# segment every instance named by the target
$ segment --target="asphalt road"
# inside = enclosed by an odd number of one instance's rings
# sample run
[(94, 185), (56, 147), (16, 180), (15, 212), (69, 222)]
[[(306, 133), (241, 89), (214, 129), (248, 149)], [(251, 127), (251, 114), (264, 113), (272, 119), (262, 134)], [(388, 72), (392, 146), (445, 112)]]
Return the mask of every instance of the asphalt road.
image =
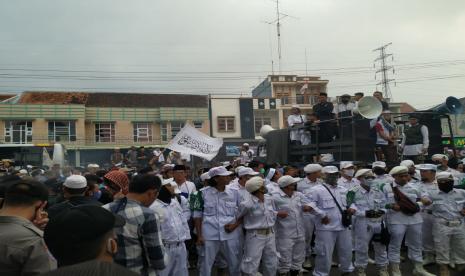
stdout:
[[(407, 260), (401, 264), (401, 271), (404, 276), (409, 276), (413, 275), (412, 273), (413, 267), (410, 261)], [(439, 276), (439, 267), (436, 265), (429, 265), (425, 267), (429, 272)], [(368, 265), (366, 276), (373, 276), (377, 275), (377, 273), (375, 265)], [(465, 271), (460, 272), (450, 269), (450, 276), (465, 276)], [(337, 276), (341, 275), (337, 267), (333, 267), (330, 274), (332, 276)], [(190, 270), (189, 276), (197, 276), (198, 272), (195, 270)], [(229, 273), (221, 273), (219, 274), (215, 271), (212, 276), (225, 276)], [(311, 271), (302, 275), (312, 275)], [(355, 275), (355, 273), (352, 274)]]

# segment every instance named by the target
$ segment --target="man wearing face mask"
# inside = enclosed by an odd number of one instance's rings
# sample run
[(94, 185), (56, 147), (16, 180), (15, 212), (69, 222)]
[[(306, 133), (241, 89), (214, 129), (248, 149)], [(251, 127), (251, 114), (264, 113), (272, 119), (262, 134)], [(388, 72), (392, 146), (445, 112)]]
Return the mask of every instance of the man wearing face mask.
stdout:
[(423, 268), (422, 245), (422, 224), (423, 220), (419, 209), (424, 205), (431, 203), (421, 191), (418, 186), (408, 182), (409, 179), (408, 168), (403, 166), (396, 166), (390, 172), (394, 179), (393, 183), (383, 185), (383, 191), (387, 199), (386, 207), (387, 211), (388, 224), (391, 237), (388, 249), (388, 255), (392, 276), (400, 276), (401, 274), (399, 266), (400, 262), (400, 252), (402, 242), (405, 236), (405, 243), (408, 244), (408, 256), (414, 265), (413, 273), (416, 275), (429, 276), (435, 275), (430, 273)]
[[(435, 262), (434, 253), (434, 244), (432, 232), (433, 222), (432, 209), (431, 211), (432, 206), (424, 206), (421, 211), (421, 214), (423, 219), (422, 230), (422, 234), (424, 259), (423, 264), (426, 265), (431, 264)], [(437, 182), (435, 181), (436, 173), (436, 165), (432, 164), (423, 164), (419, 166), (420, 171), (421, 179), (417, 186), (421, 189), (422, 193), (433, 194), (437, 192), (438, 190)]]
[(189, 228), (187, 221), (183, 215), (183, 211), (181, 206), (175, 197), (174, 186), (172, 186), (170, 181), (165, 181), (161, 187), (157, 198), (150, 207), (158, 216), (160, 222), (161, 234), (166, 252), (167, 256), (167, 260), (166, 267), (162, 270), (157, 270), (157, 275), (166, 276), (188, 276), (187, 257), (187, 252), (185, 244), (185, 241), (191, 239)]
[[(313, 209), (312, 213), (316, 214), (315, 223), (316, 232), (315, 247), (316, 254), (315, 263), (314, 276), (324, 276), (329, 275), (331, 266), (334, 249), (336, 246), (339, 259), (340, 269), (343, 275), (349, 275), (354, 269), (352, 263), (352, 240), (351, 233), (348, 227), (342, 224), (342, 212), (346, 210), (347, 206), (346, 195), (347, 197), (347, 189), (337, 184), (339, 176), (339, 171), (337, 167), (333, 166), (327, 166), (322, 169), (324, 179), (324, 183), (316, 186), (312, 191), (312, 197), (310, 205)], [(355, 214), (355, 210), (349, 208), (346, 212), (351, 214)]]
[(440, 172), (448, 172), (452, 174), (454, 178), (454, 184), (457, 185), (458, 185), (458, 180), (457, 175), (458, 177), (459, 173), (458, 171), (453, 169), (448, 166), (449, 161), (449, 157), (447, 155), (441, 154), (435, 154), (432, 156), (432, 160), (437, 166), (437, 171)]
[(148, 207), (156, 200), (161, 184), (160, 178), (154, 175), (147, 174), (145, 175), (138, 175), (133, 178), (129, 186), (129, 193), (123, 198), (117, 199), (113, 202), (103, 206), (104, 208), (109, 210), (113, 213), (122, 216), (126, 222), (126, 226), (114, 228), (118, 238), (118, 251), (115, 257), (115, 262), (124, 266), (144, 276), (155, 275), (155, 270), (160, 270), (165, 268), (165, 263), (164, 256), (165, 252), (161, 235), (159, 221), (154, 211)]
[[(359, 169), (355, 176), (360, 181), (360, 185), (352, 188), (348, 193), (347, 197), (350, 208), (355, 210), (354, 226), (353, 230), (355, 234), (355, 264), (357, 276), (365, 276), (369, 258), (368, 256), (369, 244), (375, 234), (381, 234), (383, 220), (385, 212), (385, 197), (383, 193), (376, 184), (374, 175), (370, 169)], [(389, 276), (387, 268), (388, 262), (386, 246), (379, 241), (373, 240), (373, 245), (375, 256), (375, 262), (380, 276)]]
[(439, 191), (430, 193), (429, 197), (433, 203), (431, 209), (434, 218), (433, 227), (433, 233), (436, 255), (436, 261), (440, 266), (440, 276), (450, 276), (448, 266), (451, 262), (451, 255), (459, 271), (463, 271), (465, 264), (465, 233), (464, 228), (465, 204), (465, 190), (457, 189), (453, 189), (454, 181), (452, 174), (448, 172), (439, 172), (436, 176)]
[(341, 176), (338, 180), (338, 185), (343, 187), (349, 190), (359, 185), (360, 183), (357, 178), (354, 178), (355, 172), (354, 165), (352, 161), (341, 161), (340, 164)]
[(297, 184), (301, 179), (286, 175), (281, 177), (278, 181), (280, 187), (280, 191), (272, 195), (278, 212), (278, 218), (276, 222), (276, 246), (279, 253), (278, 272), (281, 275), (287, 275), (288, 272), (292, 276), (296, 276), (300, 271), (305, 258), (305, 232), (303, 222), (303, 212), (307, 212), (311, 211), (310, 202), (302, 193), (296, 191)]
[[(321, 174), (322, 166), (318, 164), (309, 164), (304, 167), (304, 171), (307, 176), (297, 184), (297, 190), (305, 195), (308, 200), (311, 200), (312, 189), (316, 186), (323, 183), (321, 179)], [(308, 212), (305, 212), (303, 216), (305, 231), (306, 253), (306, 259), (303, 265), (304, 269), (308, 269), (312, 267), (311, 260), (312, 249), (311, 244), (313, 238), (313, 234), (315, 226), (315, 215)]]

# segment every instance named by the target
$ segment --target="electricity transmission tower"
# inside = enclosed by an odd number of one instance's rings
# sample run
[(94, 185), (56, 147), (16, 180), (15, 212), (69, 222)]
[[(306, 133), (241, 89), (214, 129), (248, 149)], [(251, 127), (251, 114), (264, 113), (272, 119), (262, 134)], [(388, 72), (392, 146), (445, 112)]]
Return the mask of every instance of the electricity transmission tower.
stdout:
[(381, 81), (376, 84), (378, 85), (382, 85), (382, 91), (384, 95), (384, 98), (391, 100), (392, 100), (392, 95), (390, 89), (389, 83), (395, 81), (395, 79), (390, 79), (387, 72), (392, 70), (393, 75), (395, 73), (394, 68), (392, 65), (388, 65), (387, 62), (387, 58), (390, 57), (393, 62), (393, 55), (391, 54), (386, 53), (386, 48), (392, 44), (393, 43), (388, 43), (378, 48), (373, 50), (373, 52), (378, 51), (380, 53), (379, 57), (374, 60), (375, 64), (374, 65), (376, 69), (376, 62), (380, 62), (380, 68), (376, 71), (375, 76), (375, 80), (376, 78), (376, 74), (381, 73)]

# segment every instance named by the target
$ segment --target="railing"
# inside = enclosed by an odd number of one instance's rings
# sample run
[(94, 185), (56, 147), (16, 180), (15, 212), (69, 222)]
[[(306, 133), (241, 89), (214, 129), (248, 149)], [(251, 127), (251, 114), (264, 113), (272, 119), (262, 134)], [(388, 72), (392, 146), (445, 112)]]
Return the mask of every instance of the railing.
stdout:
[(312, 106), (318, 103), (318, 99), (317, 96), (313, 95), (298, 95), (294, 97), (290, 96), (286, 97), (279, 97), (278, 99), (282, 100), (281, 101), (281, 105), (285, 106), (286, 105), (291, 105), (295, 104), (302, 105), (310, 105)]

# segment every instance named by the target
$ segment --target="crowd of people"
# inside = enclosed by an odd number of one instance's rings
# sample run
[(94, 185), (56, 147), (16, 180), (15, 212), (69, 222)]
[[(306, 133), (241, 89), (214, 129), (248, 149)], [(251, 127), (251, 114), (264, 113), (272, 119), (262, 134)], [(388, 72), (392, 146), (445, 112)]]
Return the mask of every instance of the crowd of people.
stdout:
[(19, 170), (5, 169), (0, 180), (0, 275), (189, 275), (189, 269), (196, 269), (200, 275), (211, 275), (213, 269), (233, 275), (296, 275), (313, 270), (313, 275), (329, 275), (332, 266), (336, 265), (343, 275), (366, 275), (367, 265), (373, 265), (381, 276), (399, 276), (403, 248), (407, 248), (407, 256), (414, 268), (408, 274), (432, 276), (423, 266), (433, 263), (439, 264), (441, 276), (449, 275), (450, 267), (462, 272), (465, 264), (465, 211), (464, 168), (461, 160), (454, 170), (448, 166), (450, 155), (434, 154), (429, 163), (416, 163), (409, 159), (390, 167), (380, 160), (370, 164), (348, 161), (331, 164), (310, 163), (302, 168), (277, 164), (264, 164), (249, 158), (247, 144), (243, 149), (245, 162), (232, 166), (229, 162), (210, 168), (203, 168), (194, 173), (182, 161), (175, 164), (163, 162), (134, 169), (115, 166), (109, 170), (102, 169), (96, 164), (89, 164), (86, 169), (53, 167), (49, 170), (30, 168)]

